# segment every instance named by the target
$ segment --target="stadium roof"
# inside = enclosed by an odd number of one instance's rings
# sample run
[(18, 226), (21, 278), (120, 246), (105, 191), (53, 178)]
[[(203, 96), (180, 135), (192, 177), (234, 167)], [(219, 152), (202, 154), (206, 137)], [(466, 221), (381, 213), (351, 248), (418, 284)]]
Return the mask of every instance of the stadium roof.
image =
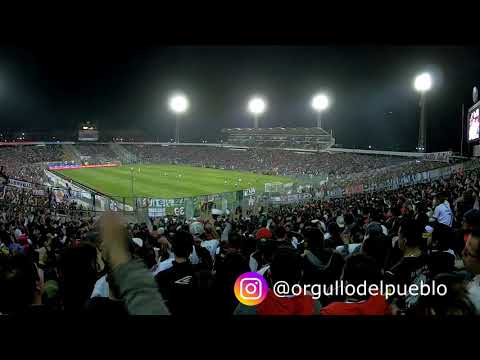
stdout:
[(227, 128), (221, 129), (222, 133), (237, 134), (235, 133), (242, 134), (248, 133), (255, 134), (272, 134), (303, 135), (331, 135), (323, 129), (315, 127), (311, 128), (292, 128), (276, 127), (274, 128)]

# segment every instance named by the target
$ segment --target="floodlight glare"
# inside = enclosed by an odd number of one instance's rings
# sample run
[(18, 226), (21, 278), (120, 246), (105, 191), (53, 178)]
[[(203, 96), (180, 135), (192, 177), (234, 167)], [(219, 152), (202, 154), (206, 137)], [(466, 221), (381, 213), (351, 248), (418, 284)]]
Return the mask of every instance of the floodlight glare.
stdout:
[(329, 100), (327, 96), (323, 94), (317, 94), (319, 95), (315, 95), (312, 100), (311, 105), (313, 109), (320, 112), (321, 111), (325, 110), (329, 105)]
[(422, 73), (424, 74), (418, 75), (415, 79), (414, 86), (416, 90), (422, 92), (427, 91), (431, 88), (432, 84), (432, 80), (430, 74), (426, 73)]
[(182, 113), (186, 112), (189, 106), (189, 103), (187, 97), (181, 94), (177, 94), (172, 96), (169, 101), (169, 106), (171, 110), (175, 113)]
[(265, 112), (266, 108), (266, 101), (259, 97), (255, 97), (250, 100), (248, 104), (248, 111), (255, 115), (259, 115)]

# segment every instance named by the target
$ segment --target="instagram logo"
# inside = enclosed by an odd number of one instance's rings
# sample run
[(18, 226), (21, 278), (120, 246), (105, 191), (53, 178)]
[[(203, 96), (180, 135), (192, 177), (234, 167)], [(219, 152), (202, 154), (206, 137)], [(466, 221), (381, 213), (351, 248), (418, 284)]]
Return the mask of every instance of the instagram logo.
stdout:
[(234, 291), (237, 298), (242, 304), (252, 306), (260, 304), (266, 297), (268, 290), (268, 286), (266, 281), (263, 276), (255, 272), (248, 272), (239, 276), (235, 282)]

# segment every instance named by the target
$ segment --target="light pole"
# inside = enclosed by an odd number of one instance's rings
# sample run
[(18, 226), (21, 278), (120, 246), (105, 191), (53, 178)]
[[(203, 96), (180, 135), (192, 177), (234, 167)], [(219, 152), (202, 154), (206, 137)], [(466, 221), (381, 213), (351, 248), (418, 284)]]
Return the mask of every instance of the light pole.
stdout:
[(316, 94), (312, 99), (311, 103), (311, 107), (318, 113), (317, 118), (317, 128), (321, 128), (322, 127), (321, 120), (321, 116), (322, 112), (328, 108), (329, 104), (329, 98), (324, 94)]
[(169, 102), (169, 107), (172, 112), (176, 115), (175, 138), (175, 142), (178, 143), (180, 142), (180, 138), (179, 121), (180, 115), (184, 113), (188, 110), (189, 106), (189, 102), (187, 97), (185, 95), (181, 94), (175, 94), (170, 97)]
[(247, 107), (249, 112), (253, 115), (254, 119), (254, 128), (258, 128), (259, 126), (259, 116), (263, 114), (266, 110), (267, 105), (265, 100), (261, 97), (256, 96), (250, 99)]
[(131, 174), (131, 189), (132, 199), (134, 195), (134, 168), (132, 167), (130, 168)]
[(427, 127), (426, 120), (426, 92), (431, 89), (432, 84), (432, 80), (430, 74), (424, 73), (419, 75), (415, 78), (414, 85), (415, 89), (420, 93), (420, 104), (419, 102), (420, 110), (420, 118), (419, 127), (417, 151), (420, 152), (426, 152), (426, 131)]

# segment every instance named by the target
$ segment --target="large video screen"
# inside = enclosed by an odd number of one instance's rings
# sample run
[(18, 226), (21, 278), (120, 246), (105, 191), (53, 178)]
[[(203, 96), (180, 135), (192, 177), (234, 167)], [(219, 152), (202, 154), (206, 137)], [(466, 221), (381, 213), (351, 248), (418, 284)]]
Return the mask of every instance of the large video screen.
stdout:
[(85, 130), (81, 129), (83, 130), (79, 130), (79, 134), (78, 139), (80, 141), (98, 141), (98, 131), (96, 130)]
[(479, 118), (480, 111), (480, 102), (479, 102), (469, 109), (468, 116), (468, 141), (472, 141), (476, 140), (480, 138), (480, 116)]

